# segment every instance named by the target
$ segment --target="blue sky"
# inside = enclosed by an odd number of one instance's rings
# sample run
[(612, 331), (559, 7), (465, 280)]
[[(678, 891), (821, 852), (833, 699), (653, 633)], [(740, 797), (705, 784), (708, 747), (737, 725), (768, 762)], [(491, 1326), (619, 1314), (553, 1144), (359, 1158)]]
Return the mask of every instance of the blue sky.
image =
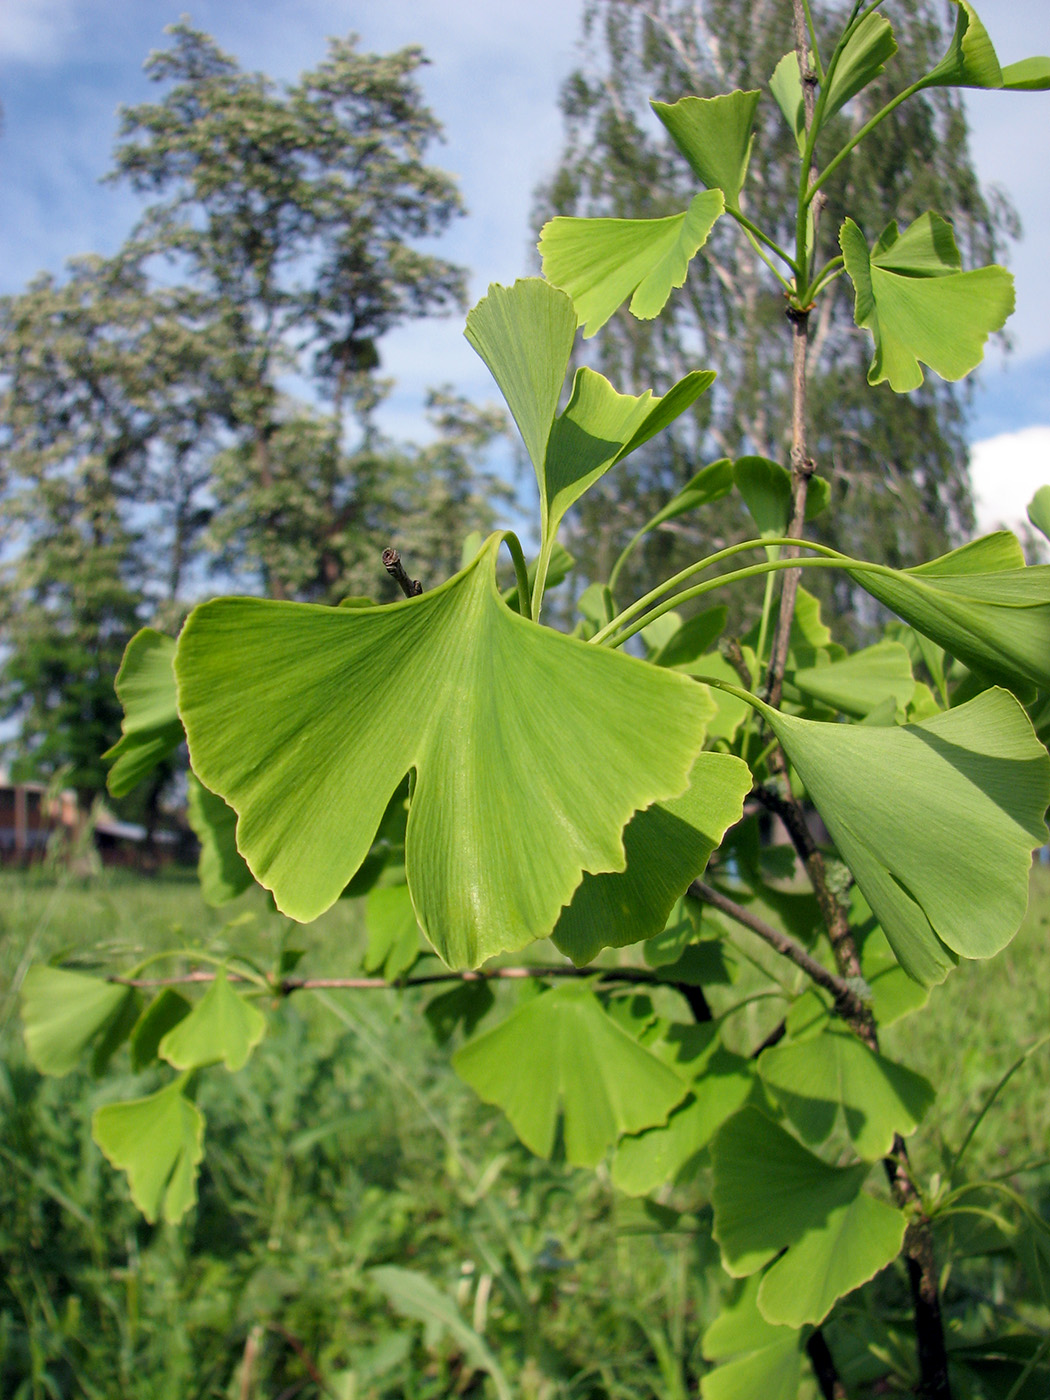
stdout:
[[(155, 91), (142, 74), (142, 61), (183, 9), (245, 65), (287, 79), (322, 58), (325, 36), (355, 30), (371, 51), (420, 43), (431, 61), (421, 77), (428, 100), (446, 129), (447, 140), (429, 158), (457, 175), (470, 213), (437, 245), (443, 255), (468, 267), (475, 299), (492, 280), (506, 282), (532, 270), (530, 211), (533, 189), (555, 164), (562, 134), (556, 94), (574, 59), (582, 0), (289, 0), (58, 0), (4, 0), (0, 10), (0, 96), (5, 111), (0, 146), (0, 292), (17, 292), (38, 269), (60, 272), (67, 257), (87, 251), (114, 252), (128, 231), (139, 207), (127, 193), (97, 184), (109, 164), (119, 103), (149, 99)], [(980, 375), (972, 437), (983, 446), (975, 455), (975, 483), (985, 521), (1016, 518), (1013, 502), (1050, 477), (1050, 146), (1050, 94), (973, 93), (967, 95), (975, 160), (982, 179), (1004, 187), (1021, 214), (1026, 235), (1009, 260), (1017, 278), (1018, 311), (1010, 325), (1015, 349), (1004, 365), (997, 351)], [(386, 410), (385, 427), (399, 436), (418, 435), (426, 386), (443, 381), (480, 400), (495, 394), (486, 372), (464, 341), (458, 321), (433, 321), (395, 331), (382, 345), (384, 368), (399, 384)], [(978, 9), (1004, 62), (1050, 50), (1049, 0), (979, 0)]]

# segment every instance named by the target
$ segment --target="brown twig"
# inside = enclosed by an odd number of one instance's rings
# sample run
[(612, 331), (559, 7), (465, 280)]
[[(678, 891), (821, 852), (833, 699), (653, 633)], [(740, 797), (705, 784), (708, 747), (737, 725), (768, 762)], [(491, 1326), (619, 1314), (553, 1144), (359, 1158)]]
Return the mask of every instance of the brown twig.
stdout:
[[(488, 970), (455, 970), (393, 980), (380, 977), (344, 977), (284, 978), (267, 984), (274, 995), (287, 996), (299, 991), (320, 990), (399, 990), (458, 982), (514, 981), (535, 978), (584, 978), (635, 985), (668, 986), (693, 991), (692, 985), (661, 976), (658, 969), (631, 967), (612, 967), (606, 968), (538, 965), (501, 967)], [(181, 985), (208, 984), (214, 981), (217, 973), (211, 970), (196, 970), (163, 978), (131, 978), (115, 975), (106, 979), (112, 983), (148, 990)], [(235, 972), (226, 972), (230, 982), (249, 983), (255, 980)]]
[(850, 1021), (867, 1014), (867, 1009), (857, 993), (846, 980), (831, 972), (815, 959), (798, 943), (703, 881), (695, 880), (689, 888), (689, 893), (755, 933), (777, 952), (792, 962), (816, 983), (832, 995), (837, 1013)]
[(406, 597), (412, 598), (422, 594), (423, 588), (421, 581), (411, 579), (404, 568), (401, 555), (398, 550), (392, 547), (387, 547), (382, 554), (382, 562), (385, 569), (399, 586)]

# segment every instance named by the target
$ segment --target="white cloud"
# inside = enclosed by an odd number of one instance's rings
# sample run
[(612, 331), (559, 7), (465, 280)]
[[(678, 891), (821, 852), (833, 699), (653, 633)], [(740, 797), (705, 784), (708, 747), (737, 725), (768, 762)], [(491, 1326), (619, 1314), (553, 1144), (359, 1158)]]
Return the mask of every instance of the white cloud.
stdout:
[(0, 58), (26, 61), (50, 60), (62, 55), (70, 33), (73, 8), (72, 0), (4, 0), (0, 13)]
[(983, 531), (1003, 526), (1013, 529), (1026, 520), (1026, 508), (1038, 488), (1050, 483), (1050, 425), (1040, 425), (986, 439), (971, 446), (970, 470), (978, 528)]

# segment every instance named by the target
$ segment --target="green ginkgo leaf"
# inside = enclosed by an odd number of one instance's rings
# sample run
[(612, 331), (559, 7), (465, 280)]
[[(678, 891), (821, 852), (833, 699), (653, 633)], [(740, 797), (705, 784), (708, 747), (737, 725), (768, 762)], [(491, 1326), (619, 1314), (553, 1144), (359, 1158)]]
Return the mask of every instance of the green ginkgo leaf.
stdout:
[(727, 829), (741, 819), (744, 800), (752, 787), (752, 775), (746, 763), (730, 754), (700, 753), (693, 767), (688, 788), (682, 795), (636, 813), (623, 832), (626, 866), (623, 872), (584, 876), (568, 907), (564, 909), (551, 935), (557, 947), (578, 965), (587, 963), (604, 947), (622, 947), (662, 932), (671, 910), (693, 879), (700, 875)]
[(543, 227), (539, 241), (544, 277), (570, 295), (586, 337), (592, 337), (629, 297), (631, 313), (640, 319), (653, 319), (661, 312), (673, 289), (685, 284), (689, 263), (706, 241), (712, 227), (725, 208), (721, 189), (710, 189), (695, 195), (686, 211), (660, 219), (634, 219), (557, 217)]
[(132, 1068), (138, 1073), (157, 1060), (160, 1042), (166, 1034), (192, 1011), (192, 1004), (172, 987), (165, 987), (139, 1016), (130, 1038), (129, 1048)]
[(1050, 484), (1041, 487), (1037, 490), (1027, 508), (1028, 518), (1032, 525), (1037, 529), (1050, 541)]
[(711, 1143), (713, 1234), (721, 1249), (724, 1268), (736, 1278), (754, 1274), (776, 1258), (763, 1277), (756, 1296), (759, 1313), (770, 1323), (799, 1327), (807, 1323), (820, 1324), (838, 1298), (867, 1281), (895, 1258), (902, 1246), (906, 1222), (903, 1213), (861, 1191), (871, 1167), (867, 1162), (841, 1168), (828, 1165), (755, 1108), (744, 1108), (722, 1126)]
[[(655, 436), (685, 411), (714, 380), (714, 371), (693, 371), (660, 398), (648, 391), (640, 396), (620, 395), (603, 376), (584, 366), (576, 372), (569, 404), (556, 416), (558, 397), (552, 386), (557, 375), (559, 393), (571, 349), (575, 314), (565, 293), (538, 279), (522, 279), (508, 289), (495, 284), (467, 317), (466, 337), (492, 373), (518, 425), (535, 472), (540, 495), (542, 531), (541, 553), (530, 576), (535, 616), (553, 564), (558, 527), (567, 510), (610, 468)], [(522, 347), (532, 347), (532, 360), (522, 365)]]
[(216, 794), (209, 791), (191, 770), (187, 778), (187, 819), (200, 844), (198, 875), (202, 897), (211, 907), (220, 907), (238, 897), (254, 883), (251, 873), (236, 847), (236, 813)]
[(748, 1061), (727, 1051), (715, 1040), (710, 1054), (704, 1056), (685, 1100), (671, 1111), (666, 1123), (620, 1139), (612, 1160), (611, 1175), (617, 1188), (631, 1195), (649, 1194), (674, 1181), (708, 1144), (721, 1125), (744, 1105), (752, 1093), (755, 1083)]
[(232, 1072), (244, 1067), (253, 1049), (261, 1040), (266, 1028), (265, 1017), (230, 986), (224, 969), (220, 968), (203, 998), (159, 1040), (158, 1054), (177, 1069), (190, 1070), (221, 1062)]
[(1001, 532), (973, 542), (925, 564), (907, 570), (859, 569), (849, 570), (856, 583), (953, 656), (981, 674), (1015, 688), (1050, 690), (1050, 565), (1027, 566), (1017, 540), (1010, 532)]
[(32, 1063), (42, 1074), (62, 1076), (73, 1070), (90, 1043), (102, 1038), (110, 1027), (122, 1021), (135, 996), (134, 988), (110, 982), (81, 973), (44, 965), (34, 965), (27, 970), (21, 988), (21, 1013), (27, 1052)]
[(127, 794), (154, 768), (176, 749), (184, 737), (176, 708), (175, 682), (172, 670), (175, 643), (173, 639), (151, 628), (142, 628), (128, 643), (114, 686), (124, 709), (121, 739), (102, 756), (111, 764), (106, 786), (113, 797), (121, 797)]
[(954, 31), (946, 55), (922, 81), (922, 86), (952, 86), (989, 89), (1028, 90), (1044, 90), (1050, 87), (1050, 59), (1036, 56), (1001, 68), (993, 43), (969, 0), (953, 0), (958, 10)]
[(446, 962), (463, 967), (547, 935), (584, 874), (624, 869), (622, 830), (636, 810), (683, 793), (703, 739), (709, 703), (702, 689), (685, 677), (537, 626), (504, 606), (494, 578), (500, 535), (493, 536), (465, 569), (432, 592), (383, 607), (349, 610), (248, 599), (221, 599), (197, 608), (182, 631), (176, 660), (180, 702), (195, 771), (238, 812), (238, 846), (254, 874), (289, 916), (307, 922), (331, 906), (366, 855), (390, 796), (410, 768), (417, 774), (406, 834), (406, 875), (419, 924)]
[(925, 985), (942, 980), (958, 957), (990, 958), (1010, 941), (1026, 911), (1031, 851), (1047, 840), (1043, 815), (1050, 800), (1050, 756), (1036, 738), (1025, 712), (1010, 693), (992, 688), (971, 701), (920, 723), (886, 728), (812, 722), (759, 706), (786, 752), (904, 969)]
[(368, 929), (368, 943), (364, 958), (365, 970), (371, 972), (381, 969), (387, 979), (396, 980), (415, 962), (422, 950), (419, 930), (408, 889), (404, 884), (372, 889), (366, 901), (366, 921)]
[(177, 1223), (195, 1202), (198, 1168), (203, 1156), (204, 1117), (183, 1093), (186, 1076), (182, 1076), (156, 1093), (136, 1100), (106, 1105), (96, 1110), (92, 1120), (92, 1137), (110, 1163), (127, 1174), (132, 1200), (148, 1221)]
[(648, 533), (662, 524), (702, 506), (723, 498), (733, 489), (732, 461), (728, 458), (720, 458), (704, 467), (652, 517), (638, 534)]
[(886, 380), (897, 393), (912, 391), (924, 383), (920, 360), (949, 382), (962, 378), (980, 364), (987, 335), (1002, 328), (1014, 308), (1013, 277), (1004, 269), (994, 265), (963, 272), (950, 224), (935, 214), (926, 213), (900, 234), (896, 222), (890, 222), (871, 251), (860, 228), (848, 218), (840, 230), (840, 246), (855, 292), (855, 324), (870, 331), (874, 341), (874, 355), (867, 377), (872, 386)]
[(568, 983), (527, 1001), (506, 1020), (462, 1047), (453, 1058), (454, 1068), (484, 1101), (504, 1110), (522, 1141), (538, 1156), (550, 1158), (561, 1114), (566, 1158), (575, 1165), (594, 1167), (615, 1138), (661, 1123), (688, 1092), (688, 1083), (616, 1024), (585, 985)]
[(797, 55), (792, 49), (780, 59), (770, 79), (770, 89), (795, 139), (800, 153), (804, 151), (806, 143), (805, 106)]
[(818, 1145), (828, 1139), (841, 1113), (847, 1132), (859, 1156), (872, 1161), (889, 1152), (895, 1135), (907, 1136), (914, 1131), (936, 1096), (932, 1087), (924, 1077), (871, 1051), (854, 1035), (841, 1027), (829, 1026), (820, 1034), (767, 1049), (759, 1058), (757, 1070), (806, 1144)]
[(736, 1289), (702, 1337), (702, 1353), (707, 1360), (723, 1362), (701, 1379), (700, 1394), (705, 1400), (797, 1400), (801, 1375), (803, 1337), (798, 1330), (769, 1324), (758, 1309), (757, 1298), (762, 1276), (756, 1274), (738, 1282)]
[(761, 95), (759, 90), (736, 91), (707, 99), (688, 95), (672, 105), (653, 100), (650, 105), (669, 133), (700, 182), (709, 189), (721, 189), (727, 208), (736, 209), (746, 176), (754, 130), (756, 109)]
[(900, 643), (884, 641), (828, 664), (801, 668), (789, 673), (790, 684), (803, 695), (850, 716), (862, 718), (889, 700), (897, 710), (903, 711), (911, 701), (916, 689), (908, 651)]
[(887, 61), (898, 51), (891, 25), (882, 15), (870, 13), (854, 29), (836, 64), (826, 91), (823, 110), (823, 119), (828, 121), (847, 102), (883, 72)]

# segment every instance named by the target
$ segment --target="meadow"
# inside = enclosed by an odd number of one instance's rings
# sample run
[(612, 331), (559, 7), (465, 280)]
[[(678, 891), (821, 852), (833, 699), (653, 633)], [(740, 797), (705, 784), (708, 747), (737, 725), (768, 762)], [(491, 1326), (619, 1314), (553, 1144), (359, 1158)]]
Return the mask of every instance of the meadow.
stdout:
[[(199, 1206), (180, 1227), (146, 1225), (90, 1138), (90, 1113), (99, 1103), (145, 1091), (154, 1081), (127, 1072), (42, 1079), (25, 1060), (17, 1012), (17, 988), (30, 962), (58, 958), (75, 967), (174, 946), (241, 950), (270, 965), (288, 945), (305, 950), (299, 970), (330, 976), (356, 966), (365, 935), (357, 902), (346, 900), (305, 930), (278, 916), (259, 891), (221, 913), (205, 907), (191, 878), (143, 879), (109, 871), (89, 882), (5, 872), (0, 881), (0, 1394), (15, 1400), (61, 1397), (195, 1398), (388, 1397), (422, 1400), (453, 1395), (675, 1400), (696, 1392), (702, 1327), (715, 1315), (726, 1287), (710, 1237), (703, 1174), (657, 1203), (618, 1195), (604, 1170), (584, 1172), (529, 1156), (500, 1115), (480, 1104), (448, 1068), (449, 1046), (438, 1044), (417, 992), (298, 993), (274, 1008), (267, 1037), (240, 1074), (203, 1074), (199, 1098), (209, 1122)], [(921, 1181), (942, 1170), (1001, 1076), (1050, 1023), (1050, 868), (1035, 869), (1028, 918), (1012, 945), (989, 965), (961, 968), (932, 995), (931, 1010), (889, 1028), (884, 1049), (930, 1077), (941, 1094), (910, 1148)], [(967, 1149), (971, 1172), (1005, 1177), (1045, 1213), (1050, 1205), (1050, 1115), (1045, 1050), (1029, 1058), (1008, 1081)], [(1028, 1303), (1010, 1293), (1012, 1274), (994, 1271), (978, 1281), (984, 1304), (1009, 1317)], [(383, 1275), (389, 1265), (416, 1277)]]

